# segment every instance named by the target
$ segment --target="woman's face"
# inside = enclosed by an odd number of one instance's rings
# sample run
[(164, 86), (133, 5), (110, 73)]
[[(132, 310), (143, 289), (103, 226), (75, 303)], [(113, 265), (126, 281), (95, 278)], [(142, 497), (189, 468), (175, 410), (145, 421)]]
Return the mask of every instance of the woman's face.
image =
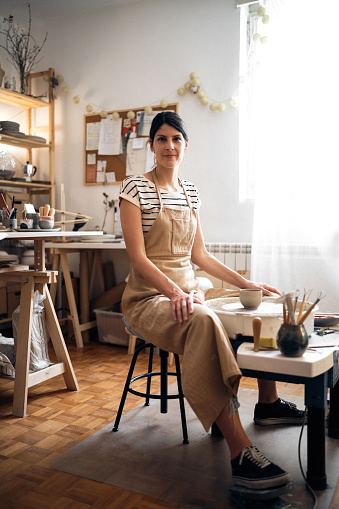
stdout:
[(151, 149), (154, 153), (156, 157), (157, 167), (161, 166), (165, 168), (173, 168), (179, 165), (183, 158), (185, 150), (187, 149), (188, 141), (184, 139), (183, 135), (173, 127), (167, 124), (163, 124), (156, 133), (154, 137), (153, 144), (151, 141)]

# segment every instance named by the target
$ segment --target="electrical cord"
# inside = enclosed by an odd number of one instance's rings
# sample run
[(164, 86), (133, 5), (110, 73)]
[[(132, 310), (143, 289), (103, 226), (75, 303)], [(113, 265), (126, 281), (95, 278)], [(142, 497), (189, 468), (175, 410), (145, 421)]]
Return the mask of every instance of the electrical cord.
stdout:
[(314, 504), (311, 509), (316, 509), (318, 506), (318, 502), (317, 497), (315, 493), (309, 484), (304, 473), (301, 461), (301, 442), (305, 424), (306, 420), (307, 411), (307, 407), (305, 406), (304, 418), (303, 421), (299, 438), (298, 447), (298, 457), (300, 470), (303, 478), (309, 491), (310, 491), (312, 496), (314, 500)]

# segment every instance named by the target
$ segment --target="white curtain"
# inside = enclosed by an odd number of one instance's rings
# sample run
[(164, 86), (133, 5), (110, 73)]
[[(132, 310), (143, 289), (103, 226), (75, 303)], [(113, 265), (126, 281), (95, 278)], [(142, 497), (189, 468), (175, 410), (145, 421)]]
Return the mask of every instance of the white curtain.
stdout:
[(314, 0), (269, 0), (268, 13), (270, 17), (268, 39), (263, 52), (261, 65), (256, 67), (253, 85), (253, 118), (249, 119), (251, 123), (255, 149), (251, 155), (254, 159), (255, 183), (255, 196), (252, 256), (252, 279), (270, 283), (282, 291), (313, 289), (311, 297), (315, 298), (322, 289), (327, 296), (320, 302), (320, 310), (339, 313), (339, 100), (339, 42), (338, 38), (339, 0), (318, 1)]

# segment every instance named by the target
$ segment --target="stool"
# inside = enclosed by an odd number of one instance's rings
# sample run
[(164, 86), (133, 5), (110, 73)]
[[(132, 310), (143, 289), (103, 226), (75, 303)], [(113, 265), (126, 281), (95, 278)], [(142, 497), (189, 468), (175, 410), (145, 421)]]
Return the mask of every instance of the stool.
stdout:
[[(160, 372), (153, 372), (153, 358), (155, 345), (146, 342), (135, 350), (132, 359), (125, 385), (123, 392), (114, 426), (112, 431), (117, 432), (128, 392), (141, 397), (145, 398), (145, 406), (149, 406), (151, 399), (160, 399), (160, 413), (167, 413), (169, 399), (179, 399), (181, 418), (183, 437), (183, 444), (189, 444), (187, 429), (184, 400), (184, 395), (182, 391), (181, 380), (180, 363), (178, 354), (174, 354), (176, 372), (168, 372), (168, 352), (160, 349)], [(145, 348), (149, 348), (149, 353), (148, 372), (137, 376), (133, 377), (134, 370), (138, 356)], [(178, 394), (168, 394), (168, 375), (176, 376), (177, 380)], [(131, 386), (134, 382), (143, 378), (147, 378), (147, 382), (146, 393), (141, 392), (134, 390)], [(160, 376), (160, 394), (154, 395), (150, 394), (151, 390), (151, 381), (153, 376)]]
[[(125, 332), (130, 335), (129, 336), (128, 353), (128, 355), (133, 355), (135, 351), (136, 341), (138, 339), (138, 335), (130, 331), (132, 330), (127, 327), (125, 327)], [(174, 354), (171, 352), (169, 352), (168, 362), (169, 366), (174, 364)]]

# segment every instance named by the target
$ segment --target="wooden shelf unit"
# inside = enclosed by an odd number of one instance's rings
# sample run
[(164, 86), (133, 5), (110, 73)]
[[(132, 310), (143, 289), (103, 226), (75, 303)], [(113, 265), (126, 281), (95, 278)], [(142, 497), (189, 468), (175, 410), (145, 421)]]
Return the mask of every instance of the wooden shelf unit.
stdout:
[[(19, 188), (24, 188), (30, 196), (38, 194), (48, 194), (51, 207), (55, 208), (55, 131), (54, 126), (55, 122), (53, 89), (51, 80), (54, 76), (54, 69), (50, 68), (48, 70), (36, 73), (31, 73), (29, 79), (29, 93), (31, 93), (32, 87), (32, 79), (48, 77), (48, 88), (47, 101), (0, 87), (0, 103), (14, 106), (26, 110), (26, 134), (30, 135), (42, 130), (48, 131), (49, 137), (49, 143), (44, 143), (24, 138), (14, 137), (0, 133), (0, 144), (4, 144), (21, 148), (26, 150), (26, 161), (32, 161), (32, 150), (39, 149), (47, 149), (49, 152), (49, 183), (19, 181), (4, 180), (0, 180), (0, 189)], [(49, 108), (48, 118), (49, 118), (48, 126), (35, 129), (32, 124), (32, 111), (37, 108)]]

